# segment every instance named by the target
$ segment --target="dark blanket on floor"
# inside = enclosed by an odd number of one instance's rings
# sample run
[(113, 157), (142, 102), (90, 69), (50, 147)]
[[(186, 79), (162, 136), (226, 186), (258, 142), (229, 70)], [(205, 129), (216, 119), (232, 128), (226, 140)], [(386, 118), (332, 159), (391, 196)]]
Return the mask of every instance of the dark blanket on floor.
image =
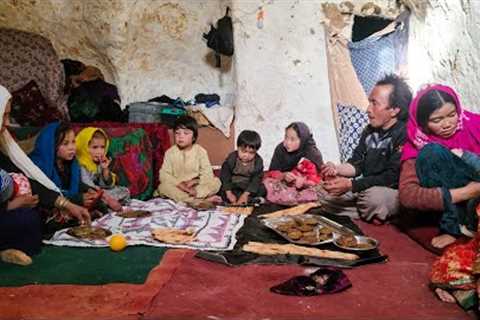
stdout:
[(0, 262), (0, 287), (13, 286), (20, 286), (32, 284), (65, 284), (96, 285), (112, 283), (124, 283), (143, 284), (152, 268), (158, 265), (167, 249), (163, 248), (140, 246), (131, 246), (120, 252), (114, 252), (107, 248), (80, 248), (49, 246), (45, 246), (40, 254), (33, 257), (33, 263), (28, 266), (19, 266)]
[[(365, 264), (385, 261), (388, 257), (381, 254), (378, 249), (366, 251), (347, 251), (336, 247), (333, 243), (329, 243), (316, 246), (317, 248), (322, 249), (354, 253), (360, 256), (360, 259), (355, 261), (349, 261), (290, 255), (286, 255), (264, 256), (242, 251), (242, 246), (250, 241), (254, 241), (266, 243), (273, 243), (286, 244), (289, 242), (264, 225), (258, 217), (260, 215), (278, 210), (284, 209), (284, 206), (270, 204), (266, 204), (256, 208), (252, 214), (246, 219), (243, 227), (238, 231), (237, 236), (238, 241), (235, 247), (232, 251), (220, 252), (199, 252), (196, 256), (204, 259), (221, 263), (232, 266), (255, 263), (258, 264), (301, 264), (321, 266), (352, 267)], [(360, 228), (348, 217), (323, 214), (322, 215), (347, 227), (359, 234), (363, 234)], [(318, 209), (310, 209), (307, 214), (314, 214), (319, 213)]]

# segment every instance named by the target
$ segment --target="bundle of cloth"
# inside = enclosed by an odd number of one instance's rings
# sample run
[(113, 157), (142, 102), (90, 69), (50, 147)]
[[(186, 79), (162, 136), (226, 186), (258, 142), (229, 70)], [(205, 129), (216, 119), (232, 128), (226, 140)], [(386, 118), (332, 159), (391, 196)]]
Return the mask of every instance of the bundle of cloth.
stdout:
[(295, 205), (301, 203), (316, 201), (318, 200), (318, 194), (315, 187), (322, 181), (319, 172), (323, 162), (321, 154), (317, 147), (309, 128), (302, 122), (293, 122), (286, 130), (286, 135), (293, 134), (300, 140), (300, 144), (298, 148), (294, 150), (288, 144), (288, 137), (276, 147), (271, 162), (269, 170), (265, 175), (263, 182), (267, 191), (267, 200), (272, 203), (287, 205)]

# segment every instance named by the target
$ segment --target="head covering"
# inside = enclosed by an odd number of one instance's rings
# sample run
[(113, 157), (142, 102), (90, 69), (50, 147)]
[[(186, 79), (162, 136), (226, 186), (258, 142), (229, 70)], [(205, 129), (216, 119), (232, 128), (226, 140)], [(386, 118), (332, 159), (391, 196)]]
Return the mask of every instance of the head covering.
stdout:
[[(7, 155), (12, 162), (28, 177), (37, 181), (49, 189), (60, 192), (59, 188), (36, 166), (18, 145), (10, 134), (8, 130), (4, 130), (4, 132), (0, 134), (0, 147), (5, 155)], [(0, 124), (3, 123), (3, 117), (7, 103), (10, 100), (11, 96), (7, 89), (0, 85)]]
[(288, 152), (286, 148), (284, 147), (283, 142), (278, 145), (276, 149), (276, 154), (277, 158), (275, 162), (279, 167), (274, 169), (284, 172), (293, 170), (301, 159), (305, 158), (313, 162), (317, 168), (318, 171), (323, 163), (322, 156), (319, 150), (317, 149), (315, 141), (310, 130), (306, 124), (302, 122), (295, 122), (291, 124), (294, 125), (298, 128), (298, 133), (300, 141), (300, 148), (292, 152)]
[(63, 186), (62, 181), (58, 172), (56, 162), (56, 133), (60, 123), (58, 122), (54, 122), (43, 128), (39, 134), (35, 143), (35, 147), (33, 151), (30, 155), (30, 157), (35, 164), (52, 180), (59, 189), (61, 189), (63, 194), (68, 197), (78, 194), (80, 182), (80, 168), (76, 159), (74, 158), (70, 165), (70, 186)]
[(77, 134), (76, 139), (77, 157), (79, 164), (90, 172), (97, 172), (97, 165), (92, 159), (90, 153), (88, 149), (89, 144), (95, 132), (99, 131), (104, 135), (106, 140), (105, 149), (107, 152), (109, 145), (109, 140), (107, 135), (102, 129), (93, 127), (88, 127), (83, 129)]
[(10, 199), (14, 193), (14, 182), (12, 178), (5, 170), (1, 169), (0, 170), (0, 203), (4, 203)]
[[(409, 119), (407, 125), (407, 141), (403, 149), (402, 156), (402, 161), (417, 157), (421, 149), (428, 143), (437, 143), (443, 145), (449, 149), (458, 148), (478, 154), (480, 154), (480, 115), (464, 110), (461, 105), (457, 94), (452, 88), (443, 85), (435, 84), (427, 87), (419, 91), (411, 103), (409, 109)], [(458, 123), (455, 134), (448, 138), (443, 138), (430, 134), (425, 133), (418, 123), (417, 120), (418, 105), (420, 98), (432, 90), (436, 90), (444, 92), (453, 97), (457, 109), (458, 117)]]

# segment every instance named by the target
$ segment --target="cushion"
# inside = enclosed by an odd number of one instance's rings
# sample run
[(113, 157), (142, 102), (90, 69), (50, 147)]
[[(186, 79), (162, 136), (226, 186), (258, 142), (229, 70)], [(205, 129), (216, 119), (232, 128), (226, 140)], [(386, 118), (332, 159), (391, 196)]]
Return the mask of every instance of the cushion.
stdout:
[(63, 118), (63, 117), (59, 110), (53, 106), (49, 106), (42, 95), (40, 90), (33, 79), (22, 88), (12, 93), (12, 106), (11, 115), (17, 123), (23, 126), (43, 126), (49, 123)]
[(368, 122), (368, 118), (367, 113), (353, 106), (344, 106), (337, 103), (337, 111), (340, 124), (339, 132), (340, 154), (341, 162), (347, 161), (352, 155), (355, 148), (358, 144), (362, 133)]
[(154, 183), (152, 163), (153, 162), (152, 145), (148, 136), (144, 129), (134, 129), (133, 128), (109, 128), (105, 129), (111, 140), (111, 142), (108, 153), (113, 160), (112, 171), (116, 173), (119, 180), (118, 184), (129, 188), (131, 197), (142, 200), (151, 199), (154, 189)]

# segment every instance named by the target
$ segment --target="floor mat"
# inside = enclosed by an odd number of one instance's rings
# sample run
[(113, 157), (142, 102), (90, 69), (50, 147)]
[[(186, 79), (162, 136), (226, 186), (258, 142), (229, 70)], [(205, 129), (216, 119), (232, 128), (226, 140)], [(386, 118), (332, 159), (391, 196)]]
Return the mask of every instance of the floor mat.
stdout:
[(145, 283), (141, 285), (131, 284), (115, 284), (91, 286), (87, 285), (31, 285), (19, 287), (0, 288), (0, 319), (7, 319), (113, 319), (117, 320), (138, 319), (145, 313), (153, 298), (156, 294), (171, 278), (184, 258), (186, 250), (167, 250), (160, 264), (151, 271)]
[(378, 227), (359, 222), (359, 225), (363, 231), (379, 240), (381, 251), (389, 254), (389, 261), (384, 264), (372, 264), (344, 271), (352, 282), (353, 287), (341, 293), (309, 297), (292, 297), (275, 294), (269, 291), (270, 287), (278, 284), (292, 277), (311, 271), (296, 265), (242, 265), (234, 268), (196, 258), (188, 255), (171, 280), (157, 295), (143, 319), (263, 319), (341, 319), (376, 320), (393, 319), (414, 320), (418, 319), (441, 320), (467, 320), (471, 318), (457, 306), (440, 302), (428, 288), (428, 275), (435, 256), (423, 249), (410, 239), (390, 225)]
[(114, 252), (107, 248), (78, 248), (45, 246), (40, 254), (33, 257), (33, 263), (28, 266), (19, 266), (0, 262), (0, 286), (21, 286), (31, 284), (71, 284), (92, 285), (114, 283), (126, 283), (143, 284), (152, 268), (158, 265), (167, 249), (141, 246), (131, 246), (120, 252)]

